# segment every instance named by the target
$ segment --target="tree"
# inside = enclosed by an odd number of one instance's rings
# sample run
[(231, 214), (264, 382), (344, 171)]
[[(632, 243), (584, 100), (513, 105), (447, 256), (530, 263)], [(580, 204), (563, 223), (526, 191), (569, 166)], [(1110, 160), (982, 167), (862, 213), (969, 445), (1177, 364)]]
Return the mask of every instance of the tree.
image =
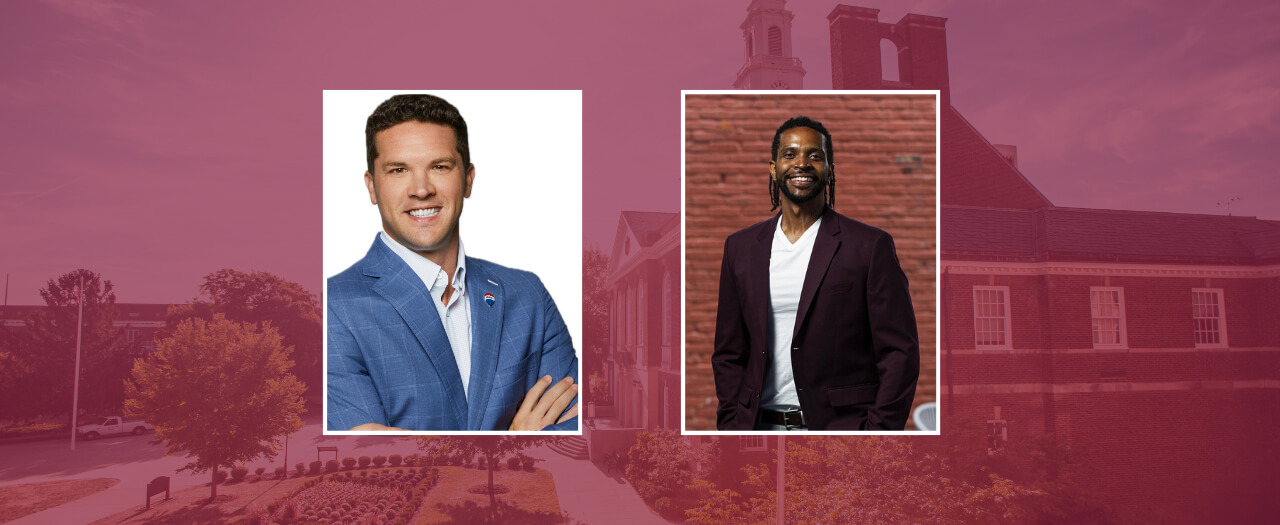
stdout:
[(77, 321), (79, 317), (79, 289), (83, 278), (84, 304), (80, 367), (79, 407), (86, 410), (118, 411), (123, 401), (123, 382), (128, 374), (130, 360), (123, 330), (114, 326), (116, 318), (114, 286), (110, 281), (102, 281), (100, 274), (84, 269), (79, 269), (49, 280), (40, 293), (48, 307), (36, 310), (25, 320), (26, 328), (12, 331), (5, 336), (14, 372), (12, 390), (20, 396), (14, 400), (15, 415), (27, 417), (42, 413), (70, 413), (76, 357)]
[(598, 403), (609, 403), (609, 396), (607, 374), (604, 370), (606, 359), (605, 353), (609, 343), (609, 314), (610, 294), (605, 285), (609, 274), (609, 257), (594, 245), (583, 250), (583, 324), (584, 374), (588, 382), (587, 386), (591, 399)]
[(259, 326), (233, 321), (218, 313), (211, 321), (188, 319), (178, 324), (169, 336), (157, 342), (158, 349), (149, 359), (135, 361), (131, 380), (126, 384), (127, 400), (125, 404), (127, 416), (143, 418), (155, 427), (157, 440), (165, 442), (169, 454), (185, 452), (192, 461), (177, 470), (212, 471), (211, 500), (216, 497), (216, 473), (218, 468), (243, 463), (259, 457), (273, 458), (282, 443), (280, 438), (301, 427), (303, 385), (289, 372), (292, 362), (287, 358), (292, 349), (284, 346), (278, 332), (269, 325)]
[[(294, 355), (296, 362), (294, 373), (315, 392), (319, 391), (322, 372), (321, 331), (321, 310), (316, 296), (302, 288), (299, 284), (266, 272), (254, 271), (248, 273), (232, 269), (221, 269), (206, 276), (200, 290), (204, 297), (193, 298), (190, 303), (171, 307), (167, 317), (167, 327), (176, 327), (183, 319), (194, 318), (209, 320), (216, 314), (222, 314), (229, 320), (260, 324), (269, 321), (283, 338), (284, 345), (293, 347), (296, 351)], [(157, 334), (157, 338), (167, 336), (170, 328)]]
[(434, 457), (451, 454), (466, 457), (473, 457), (478, 454), (485, 458), (485, 464), (488, 471), (487, 491), (489, 495), (491, 511), (496, 509), (494, 478), (494, 470), (500, 467), (500, 462), (508, 456), (522, 451), (532, 446), (540, 444), (545, 438), (530, 436), (475, 435), (477, 436), (435, 436), (419, 438), (419, 448)]
[(719, 461), (718, 448), (714, 445), (691, 446), (676, 432), (668, 429), (639, 432), (636, 442), (628, 452), (628, 461), (625, 471), (626, 477), (641, 498), (665, 517), (675, 517), (693, 503), (690, 486), (699, 479), (694, 472), (709, 473), (712, 465)]

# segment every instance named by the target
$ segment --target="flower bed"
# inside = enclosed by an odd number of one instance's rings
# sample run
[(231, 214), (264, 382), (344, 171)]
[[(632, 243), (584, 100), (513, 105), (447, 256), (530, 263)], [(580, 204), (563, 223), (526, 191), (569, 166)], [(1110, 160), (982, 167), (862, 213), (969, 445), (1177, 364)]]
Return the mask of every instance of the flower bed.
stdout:
[(405, 524), (419, 508), (427, 492), (437, 483), (438, 472), (432, 467), (388, 470), (362, 472), (360, 476), (354, 476), (349, 472), (321, 477), (307, 482), (294, 493), (268, 505), (267, 510), (250, 516), (249, 523), (310, 524)]

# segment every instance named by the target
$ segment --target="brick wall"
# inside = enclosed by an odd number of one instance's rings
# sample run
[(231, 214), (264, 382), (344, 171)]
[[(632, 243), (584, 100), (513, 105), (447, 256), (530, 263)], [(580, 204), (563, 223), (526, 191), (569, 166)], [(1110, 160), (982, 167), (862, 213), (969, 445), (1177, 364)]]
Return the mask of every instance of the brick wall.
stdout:
[(686, 428), (693, 430), (714, 430), (716, 401), (710, 363), (713, 344), (718, 283), (724, 239), (731, 233), (771, 217), (767, 183), (771, 141), (776, 128), (791, 116), (807, 115), (823, 123), (832, 134), (837, 181), (836, 211), (887, 231), (893, 236), (902, 266), (909, 279), (920, 335), (922, 368), (915, 404), (935, 400), (935, 310), (936, 196), (935, 107), (932, 95), (691, 95), (686, 97), (685, 187), (686, 269)]

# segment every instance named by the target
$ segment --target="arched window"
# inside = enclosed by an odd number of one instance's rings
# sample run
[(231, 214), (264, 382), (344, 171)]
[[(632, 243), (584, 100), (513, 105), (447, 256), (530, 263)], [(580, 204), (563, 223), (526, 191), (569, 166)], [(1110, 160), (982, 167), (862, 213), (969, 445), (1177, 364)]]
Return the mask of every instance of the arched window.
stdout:
[(768, 53), (772, 56), (783, 56), (783, 50), (782, 31), (776, 26), (772, 26), (767, 30), (768, 40)]
[(900, 81), (898, 54), (898, 47), (890, 40), (886, 38), (880, 40), (881, 58), (882, 80), (896, 82)]

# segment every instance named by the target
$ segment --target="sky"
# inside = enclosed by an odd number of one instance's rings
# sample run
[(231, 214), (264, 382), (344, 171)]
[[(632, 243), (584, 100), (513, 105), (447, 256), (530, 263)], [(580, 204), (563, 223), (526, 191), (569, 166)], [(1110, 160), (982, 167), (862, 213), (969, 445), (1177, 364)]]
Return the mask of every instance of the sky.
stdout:
[[(680, 89), (728, 89), (743, 60), (740, 25), (748, 2), (375, 2), (358, 6), (343, 2), (185, 2), (138, 4), (111, 1), (51, 0), (0, 5), (0, 158), (6, 159), (0, 201), (0, 271), (10, 275), (8, 304), (40, 304), (39, 289), (48, 280), (81, 266), (114, 281), (120, 302), (182, 302), (196, 296), (202, 277), (221, 268), (269, 271), (321, 292), (321, 94), (324, 89), (583, 89), (583, 237), (608, 251), (621, 210), (679, 211)], [(946, 17), (953, 105), (992, 142), (1018, 145), (1021, 171), (1057, 206), (1226, 214), (1219, 202), (1238, 196), (1231, 213), (1280, 220), (1280, 185), (1275, 180), (1280, 103), (1279, 8), (1267, 2), (926, 2), (879, 4), (881, 21), (895, 22), (907, 11)], [(827, 16), (836, 2), (792, 0), (794, 47), (807, 70), (806, 89), (831, 87)], [(549, 192), (556, 188), (553, 151), (529, 160), (528, 176), (545, 179)], [(544, 235), (556, 235), (556, 224), (547, 224)]]

